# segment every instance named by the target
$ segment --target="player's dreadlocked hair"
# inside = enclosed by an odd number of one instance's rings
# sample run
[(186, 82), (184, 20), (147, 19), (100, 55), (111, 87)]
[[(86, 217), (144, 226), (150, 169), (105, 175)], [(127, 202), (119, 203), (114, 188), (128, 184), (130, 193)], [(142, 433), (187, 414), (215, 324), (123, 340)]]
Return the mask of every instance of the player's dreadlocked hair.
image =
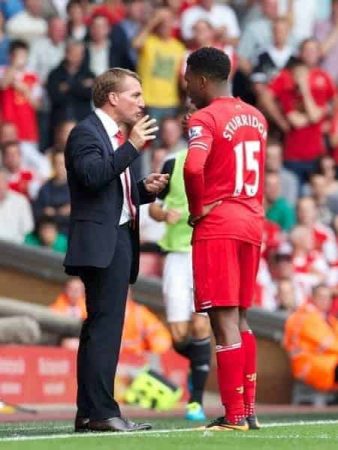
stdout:
[(212, 79), (220, 81), (225, 81), (228, 79), (231, 68), (230, 58), (222, 51), (213, 47), (203, 47), (190, 54), (187, 60), (187, 64), (193, 73), (197, 73), (206, 77)]

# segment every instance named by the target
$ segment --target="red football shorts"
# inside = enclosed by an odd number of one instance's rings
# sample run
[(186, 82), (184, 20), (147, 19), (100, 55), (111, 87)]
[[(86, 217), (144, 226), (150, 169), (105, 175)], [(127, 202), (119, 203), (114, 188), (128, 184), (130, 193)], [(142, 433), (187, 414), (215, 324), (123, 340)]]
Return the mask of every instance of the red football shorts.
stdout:
[(246, 308), (251, 306), (255, 285), (256, 278), (260, 257), (260, 247), (244, 241), (224, 238), (225, 239), (211, 239), (195, 241), (193, 245), (193, 268), (195, 299), (195, 308), (197, 312), (201, 312), (213, 307), (228, 307), (235, 306)]

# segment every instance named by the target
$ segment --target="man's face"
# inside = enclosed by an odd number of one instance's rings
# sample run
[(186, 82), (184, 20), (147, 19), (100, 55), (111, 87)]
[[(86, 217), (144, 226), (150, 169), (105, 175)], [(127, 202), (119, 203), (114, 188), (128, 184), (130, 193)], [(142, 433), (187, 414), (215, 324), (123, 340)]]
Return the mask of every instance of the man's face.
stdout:
[(206, 81), (204, 77), (198, 74), (195, 74), (191, 71), (189, 66), (187, 66), (184, 78), (185, 77), (187, 94), (191, 101), (196, 107), (198, 109), (202, 108), (207, 106), (206, 91)]
[(20, 148), (16, 145), (12, 145), (7, 147), (5, 152), (3, 155), (3, 163), (9, 172), (15, 172), (19, 170), (21, 166), (21, 153)]
[(143, 116), (145, 104), (142, 94), (142, 90), (140, 82), (135, 77), (126, 76), (121, 82), (119, 91), (109, 94), (109, 98), (120, 121), (128, 125), (133, 125)]
[(101, 42), (105, 41), (108, 37), (110, 30), (110, 26), (109, 22), (107, 18), (102, 16), (98, 16), (94, 18), (90, 28), (90, 34), (92, 41), (97, 42)]
[(307, 67), (316, 67), (319, 63), (320, 58), (321, 56), (319, 43), (311, 40), (303, 45), (300, 52), (300, 58), (304, 63)]
[(66, 32), (66, 26), (64, 21), (60, 18), (53, 18), (49, 23), (49, 31), (48, 33), (50, 38), (53, 42), (57, 44), (63, 42), (65, 38)]

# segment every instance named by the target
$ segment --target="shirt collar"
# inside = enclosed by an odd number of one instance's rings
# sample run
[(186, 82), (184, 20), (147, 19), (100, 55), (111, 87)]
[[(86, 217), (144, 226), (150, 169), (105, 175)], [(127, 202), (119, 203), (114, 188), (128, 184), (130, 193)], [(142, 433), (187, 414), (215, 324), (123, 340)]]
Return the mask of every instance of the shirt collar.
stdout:
[(110, 138), (115, 136), (119, 130), (117, 123), (105, 112), (100, 108), (95, 108), (95, 113), (98, 117), (102, 123), (105, 130)]

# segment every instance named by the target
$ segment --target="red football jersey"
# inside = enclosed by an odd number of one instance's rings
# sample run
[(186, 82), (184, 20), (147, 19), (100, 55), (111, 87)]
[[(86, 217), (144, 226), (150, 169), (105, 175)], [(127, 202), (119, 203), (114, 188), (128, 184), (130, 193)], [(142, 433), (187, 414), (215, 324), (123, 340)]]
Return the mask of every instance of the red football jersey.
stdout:
[[(285, 147), (284, 160), (296, 160), (305, 161), (312, 160), (320, 156), (324, 152), (325, 148), (322, 133), (322, 121), (310, 124), (301, 128), (293, 128), (285, 135)], [(304, 111), (303, 100), (292, 74), (290, 70), (284, 69), (273, 79), (269, 85), (270, 89), (279, 102), (283, 112), (286, 114), (292, 111)], [(318, 106), (323, 107), (333, 100), (335, 93), (335, 87), (333, 81), (326, 72), (319, 68), (314, 68), (309, 71), (309, 86), (314, 100)]]
[(262, 236), (264, 213), (262, 204), (263, 198), (264, 167), (267, 135), (267, 124), (263, 115), (255, 108), (236, 98), (230, 98), (221, 97), (216, 99), (209, 105), (193, 114), (189, 121), (189, 149), (184, 169), (185, 184), (191, 215), (196, 216), (201, 215), (203, 206), (222, 199), (221, 204), (213, 209), (210, 213), (199, 221), (194, 228), (193, 240), (223, 237), (233, 238), (260, 245)]

